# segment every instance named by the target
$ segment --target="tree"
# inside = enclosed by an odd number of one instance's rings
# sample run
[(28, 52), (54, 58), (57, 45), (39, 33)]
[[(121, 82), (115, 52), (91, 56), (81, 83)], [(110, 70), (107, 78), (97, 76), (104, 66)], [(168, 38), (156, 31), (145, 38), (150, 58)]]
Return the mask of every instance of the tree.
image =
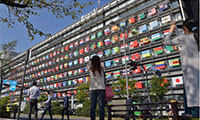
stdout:
[(14, 41), (12, 41), (8, 43), (3, 44), (0, 46), (2, 50), (0, 53), (0, 100), (1, 98), (1, 93), (3, 80), (3, 76), (5, 73), (4, 74), (4, 69), (3, 68), (6, 64), (7, 63), (9, 62), (11, 58), (8, 56), (8, 52), (12, 51), (12, 49), (13, 51), (15, 47), (17, 42), (15, 39)]
[(7, 23), (8, 27), (13, 27), (15, 23), (22, 23), (26, 28), (29, 36), (32, 41), (34, 39), (34, 35), (38, 35), (48, 37), (51, 35), (49, 34), (43, 33), (42, 31), (34, 27), (34, 26), (30, 21), (30, 16), (40, 16), (39, 11), (40, 10), (46, 10), (51, 13), (57, 18), (62, 18), (65, 16), (71, 16), (72, 19), (78, 19), (78, 17), (81, 13), (82, 15), (83, 8), (87, 7), (88, 5), (92, 5), (93, 3), (94, 2), (89, 2), (74, 0), (0, 0), (0, 4), (6, 5), (8, 13), (8, 15), (1, 15), (0, 17), (0, 21), (4, 23)]
[(80, 85), (79, 84), (76, 97), (80, 103), (87, 101), (88, 101), (89, 97), (89, 83), (85, 83)]

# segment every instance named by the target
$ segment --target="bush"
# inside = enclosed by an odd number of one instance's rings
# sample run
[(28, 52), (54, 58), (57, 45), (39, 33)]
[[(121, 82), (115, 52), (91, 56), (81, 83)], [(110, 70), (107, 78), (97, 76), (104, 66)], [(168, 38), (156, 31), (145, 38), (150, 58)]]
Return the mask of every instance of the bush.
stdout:
[(7, 112), (6, 109), (6, 105), (10, 102), (10, 98), (8, 95), (7, 97), (1, 98), (0, 105), (0, 117), (3, 118), (8, 118), (12, 117), (10, 116), (10, 112)]
[(52, 109), (52, 114), (55, 115), (56, 114), (61, 115), (62, 108), (59, 104), (58, 102), (52, 102), (52, 106), (51, 111)]

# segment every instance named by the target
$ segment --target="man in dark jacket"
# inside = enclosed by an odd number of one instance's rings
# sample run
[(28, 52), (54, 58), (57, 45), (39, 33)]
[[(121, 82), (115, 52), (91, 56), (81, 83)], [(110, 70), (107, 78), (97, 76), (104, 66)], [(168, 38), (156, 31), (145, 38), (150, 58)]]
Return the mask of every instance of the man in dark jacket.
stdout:
[[(149, 100), (148, 102), (148, 98), (145, 98), (144, 102), (143, 100), (143, 104), (147, 104), (148, 105), (144, 105), (143, 109), (146, 111), (143, 111), (143, 115), (146, 116), (151, 116), (151, 110), (150, 112), (151, 109), (149, 104), (148, 106)], [(147, 120), (145, 116), (143, 120)], [(150, 120), (152, 120), (151, 118)]]
[[(129, 116), (134, 114), (134, 107), (131, 105), (133, 104), (133, 100), (131, 96), (128, 97), (130, 98), (126, 100), (126, 105), (129, 105), (127, 106), (126, 106), (126, 110), (128, 110), (127, 113), (126, 120), (130, 120), (130, 117)], [(132, 119), (135, 120), (135, 118)]]
[(62, 113), (62, 120), (64, 120), (64, 115), (66, 111), (67, 117), (68, 120), (69, 120), (69, 98), (66, 92), (64, 94), (64, 99), (63, 104), (62, 108), (63, 106)]

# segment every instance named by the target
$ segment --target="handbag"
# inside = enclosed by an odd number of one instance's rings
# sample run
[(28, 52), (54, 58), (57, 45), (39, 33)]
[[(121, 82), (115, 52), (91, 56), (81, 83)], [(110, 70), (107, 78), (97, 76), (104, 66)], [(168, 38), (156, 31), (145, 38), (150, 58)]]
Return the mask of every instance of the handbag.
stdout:
[(112, 99), (114, 95), (114, 93), (111, 86), (110, 85), (106, 85), (106, 83), (104, 71), (102, 71), (102, 74), (105, 85), (106, 86), (105, 91), (106, 96), (105, 99), (106, 101), (111, 100), (112, 100)]

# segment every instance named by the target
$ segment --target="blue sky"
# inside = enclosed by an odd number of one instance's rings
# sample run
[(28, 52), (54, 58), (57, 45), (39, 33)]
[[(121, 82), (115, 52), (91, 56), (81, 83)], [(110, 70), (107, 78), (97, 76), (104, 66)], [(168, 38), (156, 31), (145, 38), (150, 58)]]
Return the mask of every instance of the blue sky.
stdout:
[[(0, 26), (0, 45), (5, 44), (3, 43), (8, 43), (9, 41), (16, 40), (18, 41), (17, 44), (15, 51), (20, 52), (22, 52), (33, 46), (42, 41), (46, 38), (43, 37), (37, 36), (34, 37), (36, 38), (32, 41), (30, 41), (30, 39), (28, 36), (28, 34), (25, 28), (22, 24), (16, 23), (18, 24), (15, 24), (14, 28), (8, 28), (6, 25), (6, 24), (1, 23)], [(70, 17), (65, 17), (62, 19), (56, 19), (56, 17), (49, 13), (43, 10), (43, 11), (40, 12), (40, 16), (35, 16), (31, 17), (31, 21), (35, 26), (36, 27), (46, 33), (50, 33), (53, 34), (68, 26), (78, 20), (74, 20)], [(98, 0), (91, 0), (95, 3), (94, 4), (84, 9), (82, 15), (84, 15), (96, 8), (98, 7), (98, 3), (97, 5)], [(101, 7), (106, 4), (113, 0), (101, 0), (100, 5)], [(4, 5), (0, 5), (0, 14), (5, 7)]]

